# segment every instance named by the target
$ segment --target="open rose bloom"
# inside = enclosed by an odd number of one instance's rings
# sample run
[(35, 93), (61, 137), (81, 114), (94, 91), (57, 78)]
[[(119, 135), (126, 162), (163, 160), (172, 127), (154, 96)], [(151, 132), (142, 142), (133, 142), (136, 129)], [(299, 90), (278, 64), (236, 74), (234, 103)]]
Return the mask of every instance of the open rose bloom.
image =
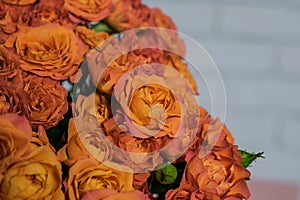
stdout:
[(243, 158), (230, 132), (217, 116), (211, 116), (199, 103), (199, 93), (196, 72), (190, 69), (191, 62), (186, 58), (187, 48), (173, 21), (158, 8), (150, 8), (139, 0), (0, 0), (0, 199), (7, 200), (20, 199), (39, 200), (115, 200), (175, 199), (213, 200), (248, 199), (250, 194), (247, 184), (251, 174), (243, 163)]

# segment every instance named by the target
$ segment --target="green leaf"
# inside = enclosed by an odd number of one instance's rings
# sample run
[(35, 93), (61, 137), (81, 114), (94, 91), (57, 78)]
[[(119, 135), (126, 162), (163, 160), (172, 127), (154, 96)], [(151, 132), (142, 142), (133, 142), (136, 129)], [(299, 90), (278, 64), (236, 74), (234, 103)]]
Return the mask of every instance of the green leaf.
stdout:
[(263, 153), (264, 155), (264, 152), (254, 153), (255, 152), (251, 153), (250, 153), (244, 150), (238, 150), (241, 154), (242, 155), (242, 159), (241, 164), (246, 168), (250, 166), (252, 162), (253, 163), (257, 158), (264, 158)]
[(90, 24), (89, 27), (90, 28), (96, 31), (97, 32), (103, 32), (114, 33), (115, 31), (105, 23), (103, 22), (99, 22), (96, 24)]
[(156, 178), (156, 174), (155, 176), (156, 171), (152, 172), (150, 177), (148, 180), (149, 190), (151, 194), (154, 194), (158, 196), (156, 199), (159, 200), (164, 200), (166, 192), (171, 189), (175, 189), (179, 187), (184, 171), (186, 164), (186, 162), (181, 162), (179, 163), (173, 164), (172, 166), (176, 168), (177, 174), (176, 180), (172, 182), (174, 183), (168, 184), (161, 184)]

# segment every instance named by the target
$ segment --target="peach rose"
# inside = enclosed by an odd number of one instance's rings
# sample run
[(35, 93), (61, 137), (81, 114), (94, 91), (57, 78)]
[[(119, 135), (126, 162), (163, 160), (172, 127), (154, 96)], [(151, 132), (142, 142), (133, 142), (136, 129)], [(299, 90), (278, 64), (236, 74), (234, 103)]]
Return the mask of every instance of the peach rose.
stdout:
[(71, 78), (71, 82), (78, 72), (78, 67), (83, 60), (83, 57), (86, 51), (85, 47), (81, 46), (78, 39), (75, 35), (72, 30), (55, 24), (46, 24), (48, 25), (30, 28), (24, 28), (7, 40), (5, 44), (8, 47), (15, 47), (21, 59), (21, 68), (26, 71), (42, 76), (49, 77), (56, 80), (65, 80)]
[(3, 199), (50, 199), (48, 200), (65, 199), (61, 189), (62, 182), (62, 178), (61, 164), (56, 159), (55, 154), (49, 146), (40, 145), (32, 142), (31, 147), (31, 151), (29, 155), (25, 158), (20, 161), (10, 165), (4, 175), (0, 188), (0, 198)]
[(36, 0), (2, 0), (4, 3), (16, 5), (25, 5), (32, 4), (36, 2)]
[(22, 116), (22, 117), (15, 114), (6, 114), (0, 116), (0, 183), (3, 177), (3, 173), (6, 169), (11, 163), (20, 159), (28, 154), (30, 150), (29, 145), (32, 135), (30, 124), (26, 118)]
[(24, 77), (24, 90), (27, 94), (31, 100), (27, 107), (27, 116), (33, 128), (35, 129), (40, 125), (47, 129), (56, 126), (58, 122), (62, 120), (64, 115), (68, 109), (68, 104), (67, 99), (68, 93), (66, 89), (62, 87), (58, 81), (55, 81), (49, 78), (43, 78), (33, 75), (28, 75)]
[(108, 33), (106, 32), (97, 32), (94, 30), (88, 28), (84, 26), (77, 26), (75, 29), (79, 36), (85, 44), (89, 46), (90, 49), (93, 49), (101, 43), (110, 37)]
[(150, 198), (145, 194), (137, 190), (133, 190), (128, 192), (124, 192), (120, 193), (112, 189), (106, 188), (100, 188), (102, 189), (98, 189), (87, 191), (82, 198), (82, 200), (127, 200), (131, 199), (138, 200), (150, 200)]
[(111, 13), (114, 8), (112, 1), (113, 0), (90, 0), (92, 1), (86, 0), (65, 0), (64, 3), (65, 8), (74, 15), (81, 19), (88, 21), (99, 21), (107, 17)]
[(0, 79), (0, 115), (2, 114), (9, 113), (13, 113), (25, 115), (27, 114), (26, 108), (29, 102), (29, 98), (27, 94), (23, 91), (22, 84), (17, 85), (19, 84), (16, 83), (13, 85), (8, 82), (4, 80)]
[[(132, 183), (133, 185), (133, 174), (128, 172), (123, 171), (130, 171), (130, 168), (121, 165), (113, 164), (115, 163), (105, 162), (100, 164), (96, 160), (87, 158), (89, 159), (80, 159), (70, 168), (69, 172), (69, 176), (67, 182), (67, 192), (69, 200), (81, 199), (86, 192), (90, 190), (105, 188), (114, 190), (117, 192), (128, 192), (133, 190)], [(122, 171), (116, 170), (118, 169), (122, 169)]]
[[(71, 118), (69, 122), (68, 133), (68, 143), (58, 151), (57, 156), (58, 160), (65, 163), (66, 165), (71, 166), (78, 160), (80, 159), (87, 158), (93, 158), (93, 157), (90, 152), (94, 152), (97, 156), (97, 160), (102, 162), (110, 158), (110, 151), (109, 147), (103, 140), (99, 134), (97, 134), (97, 128), (93, 131), (87, 131), (83, 133), (78, 131), (74, 121), (74, 118)], [(84, 137), (80, 138), (79, 134), (84, 134)], [(84, 142), (83, 138), (85, 138)]]

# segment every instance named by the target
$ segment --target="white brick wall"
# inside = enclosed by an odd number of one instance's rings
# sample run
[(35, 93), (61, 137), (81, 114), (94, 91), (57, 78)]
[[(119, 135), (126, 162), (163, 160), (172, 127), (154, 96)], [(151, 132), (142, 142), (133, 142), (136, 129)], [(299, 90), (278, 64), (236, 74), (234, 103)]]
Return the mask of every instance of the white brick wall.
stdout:
[(247, 34), (254, 34), (258, 37), (263, 36), (263, 37), (289, 35), (294, 36), (298, 36), (300, 33), (299, 18), (300, 20), (300, 12), (297, 10), (286, 9), (280, 8), (261, 8), (257, 7), (255, 8), (251, 7), (251, 8), (243, 6), (224, 6), (224, 14), (223, 18), (222, 27), (226, 32), (233, 32)]
[(284, 128), (284, 141), (283, 141), (287, 151), (293, 156), (298, 159), (300, 159), (300, 153), (299, 155), (300, 149), (299, 141), (300, 133), (300, 125), (299, 120), (300, 122), (300, 118), (299, 116), (296, 116), (292, 117), (288, 117), (283, 120)]
[(272, 53), (273, 51), (271, 47), (264, 45), (246, 43), (242, 44), (238, 42), (234, 41), (230, 41), (222, 39), (221, 40), (213, 39), (210, 40), (206, 39), (205, 40), (201, 39), (201, 35), (197, 35), (199, 36), (195, 39), (202, 44), (213, 58), (217, 65), (219, 65), (222, 72), (229, 72), (250, 73), (254, 72), (255, 73), (264, 73), (270, 69), (271, 59)]
[[(236, 137), (236, 141), (241, 148), (258, 151), (265, 150), (267, 159), (259, 160), (251, 169), (254, 178), (262, 178), (300, 183), (300, 69), (300, 0), (185, 0), (143, 0), (147, 5), (159, 7), (173, 18), (180, 31), (199, 41), (208, 51), (219, 67), (226, 87), (228, 111), (226, 120), (229, 128)], [(208, 105), (208, 98), (204, 97), (203, 102)], [(203, 96), (208, 93), (199, 91)]]
[(294, 74), (295, 72), (298, 76), (299, 78), (300, 74), (300, 65), (299, 67), (300, 59), (300, 47), (284, 47), (280, 49), (280, 53), (282, 57), (281, 69), (283, 73), (290, 74)]

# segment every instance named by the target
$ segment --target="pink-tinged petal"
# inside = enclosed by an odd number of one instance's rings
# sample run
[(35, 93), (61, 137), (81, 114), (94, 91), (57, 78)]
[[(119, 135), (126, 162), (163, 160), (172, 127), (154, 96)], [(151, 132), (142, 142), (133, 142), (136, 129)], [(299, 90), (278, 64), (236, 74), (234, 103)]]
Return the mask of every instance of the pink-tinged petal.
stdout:
[(28, 120), (26, 117), (17, 115), (16, 114), (8, 113), (7, 114), (0, 116), (0, 119), (5, 119), (7, 120), (15, 126), (18, 130), (22, 131), (29, 140), (30, 141), (32, 137), (32, 129)]

